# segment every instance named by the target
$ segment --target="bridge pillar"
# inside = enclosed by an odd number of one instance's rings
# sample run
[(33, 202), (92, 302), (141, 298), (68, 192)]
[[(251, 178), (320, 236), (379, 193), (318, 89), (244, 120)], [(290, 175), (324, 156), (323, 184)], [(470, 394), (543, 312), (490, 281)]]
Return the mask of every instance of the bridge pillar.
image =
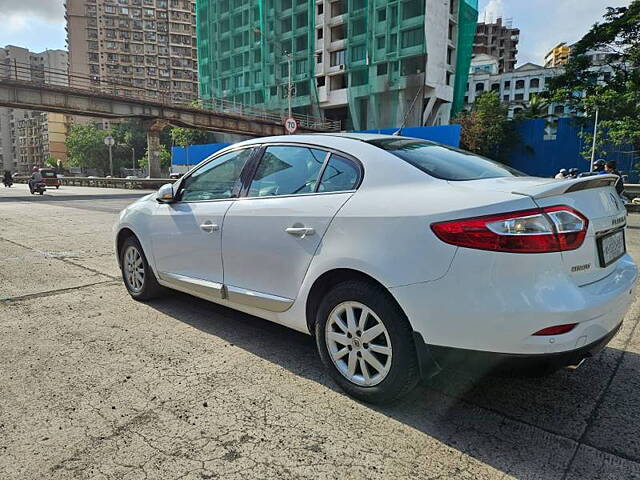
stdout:
[(147, 132), (148, 156), (149, 174), (150, 178), (161, 178), (160, 147), (161, 147), (160, 140), (160, 132), (168, 125), (166, 122), (155, 120), (143, 122), (143, 126)]

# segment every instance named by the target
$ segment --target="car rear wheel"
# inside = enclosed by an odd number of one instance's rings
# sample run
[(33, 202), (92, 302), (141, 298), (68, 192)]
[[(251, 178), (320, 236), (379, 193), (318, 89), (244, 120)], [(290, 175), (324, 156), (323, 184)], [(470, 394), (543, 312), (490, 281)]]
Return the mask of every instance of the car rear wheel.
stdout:
[(348, 281), (337, 285), (326, 294), (319, 307), (316, 318), (315, 333), (317, 346), (322, 360), (336, 382), (350, 395), (365, 402), (379, 404), (390, 403), (411, 391), (419, 381), (419, 371), (411, 327), (405, 315), (386, 290), (378, 286), (360, 281)]
[(139, 241), (134, 237), (130, 237), (125, 240), (120, 252), (120, 262), (124, 283), (129, 293), (133, 299), (140, 301), (150, 300), (156, 297), (162, 292), (162, 288), (158, 283), (156, 278), (152, 270), (149, 265)]

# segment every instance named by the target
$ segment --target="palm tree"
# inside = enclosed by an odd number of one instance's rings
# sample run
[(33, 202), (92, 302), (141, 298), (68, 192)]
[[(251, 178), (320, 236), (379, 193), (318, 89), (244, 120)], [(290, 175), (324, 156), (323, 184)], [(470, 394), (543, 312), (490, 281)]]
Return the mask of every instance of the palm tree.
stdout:
[(524, 109), (520, 114), (522, 118), (529, 119), (542, 118), (547, 116), (548, 112), (549, 102), (545, 99), (537, 94), (532, 94), (528, 103), (525, 107), (524, 105)]

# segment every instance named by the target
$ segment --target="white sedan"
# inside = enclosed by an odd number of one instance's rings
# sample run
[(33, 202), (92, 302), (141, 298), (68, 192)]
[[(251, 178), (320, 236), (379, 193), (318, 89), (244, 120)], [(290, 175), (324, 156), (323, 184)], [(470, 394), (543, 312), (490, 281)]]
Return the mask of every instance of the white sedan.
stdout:
[(321, 358), (337, 383), (352, 396), (368, 402), (387, 403), (410, 391), (421, 377), (428, 378), (449, 367), (489, 371), (508, 368), (541, 374), (577, 364), (604, 347), (617, 331), (632, 300), (638, 269), (625, 250), (626, 212), (612, 185), (616, 178), (608, 175), (571, 180), (533, 178), (473, 154), (422, 140), (393, 136), (345, 134), (281, 136), (244, 141), (214, 154), (176, 182), (132, 204), (121, 213), (115, 228), (117, 254), (126, 287), (134, 299), (147, 300), (159, 295), (166, 286), (314, 335)]

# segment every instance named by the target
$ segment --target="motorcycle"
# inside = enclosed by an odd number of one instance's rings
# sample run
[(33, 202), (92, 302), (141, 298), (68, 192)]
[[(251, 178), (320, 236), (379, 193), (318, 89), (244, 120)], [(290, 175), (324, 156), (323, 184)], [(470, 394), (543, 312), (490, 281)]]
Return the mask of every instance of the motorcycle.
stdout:
[(4, 178), (3, 181), (4, 186), (7, 188), (11, 187), (13, 183), (13, 182), (11, 178)]
[(43, 195), (46, 190), (46, 184), (44, 180), (34, 184), (29, 184), (29, 188), (32, 195), (38, 193), (38, 194)]

